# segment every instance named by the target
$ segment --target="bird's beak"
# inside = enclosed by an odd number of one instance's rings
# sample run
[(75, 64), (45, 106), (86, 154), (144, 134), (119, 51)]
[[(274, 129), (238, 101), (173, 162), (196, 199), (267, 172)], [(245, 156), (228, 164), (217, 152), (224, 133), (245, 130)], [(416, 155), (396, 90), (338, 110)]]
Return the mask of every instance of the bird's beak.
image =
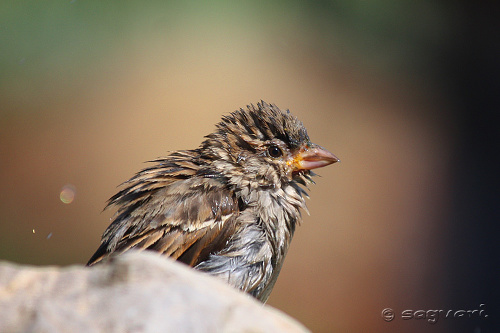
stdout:
[(336, 156), (327, 150), (318, 145), (314, 144), (310, 144), (301, 148), (299, 152), (295, 155), (292, 163), (296, 170), (309, 170), (326, 166), (340, 161)]

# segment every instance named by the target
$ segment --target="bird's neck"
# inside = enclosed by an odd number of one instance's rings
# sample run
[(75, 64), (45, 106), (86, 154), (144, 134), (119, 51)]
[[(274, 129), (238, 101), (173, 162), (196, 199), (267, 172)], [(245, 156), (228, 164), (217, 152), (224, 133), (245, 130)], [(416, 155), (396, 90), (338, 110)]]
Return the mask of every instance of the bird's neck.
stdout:
[(265, 231), (266, 237), (273, 247), (273, 249), (278, 256), (284, 256), (286, 253), (294, 233), (296, 225), (301, 222), (300, 208), (306, 207), (304, 200), (290, 184), (283, 187), (275, 188), (258, 188), (248, 191), (243, 199), (247, 206), (252, 209), (262, 223), (262, 227)]
[(221, 159), (216, 161), (213, 165), (219, 172), (225, 175), (229, 185), (233, 187), (238, 198), (243, 204), (244, 208), (252, 211), (261, 225), (268, 242), (272, 245), (274, 253), (278, 256), (284, 256), (291, 241), (296, 226), (301, 220), (300, 208), (307, 210), (303, 194), (306, 192), (300, 188), (293, 180), (287, 181), (283, 181), (271, 166), (254, 163), (256, 164), (247, 163), (243, 173), (240, 166), (238, 167)]

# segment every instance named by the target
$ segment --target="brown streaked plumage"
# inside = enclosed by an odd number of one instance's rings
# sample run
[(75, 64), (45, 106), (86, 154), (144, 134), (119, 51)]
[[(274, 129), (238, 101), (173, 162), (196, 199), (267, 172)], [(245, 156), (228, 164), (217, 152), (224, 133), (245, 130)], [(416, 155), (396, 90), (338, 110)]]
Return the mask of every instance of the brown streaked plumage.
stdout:
[(155, 251), (223, 279), (233, 286), (250, 294), (263, 302), (267, 300), (277, 278), (296, 226), (301, 220), (300, 209), (306, 209), (304, 198), (308, 193), (300, 186), (312, 183), (312, 169), (335, 163), (339, 160), (328, 151), (310, 142), (306, 130), (300, 121), (288, 112), (282, 112), (277, 106), (260, 101), (256, 107), (252, 105), (223, 117), (216, 127), (216, 131), (208, 135), (199, 148), (192, 150), (176, 151), (166, 157), (155, 160), (152, 166), (141, 171), (125, 183), (125, 187), (108, 201), (108, 206), (117, 206), (117, 211), (111, 224), (104, 233), (99, 247), (87, 264), (92, 265), (131, 249)]

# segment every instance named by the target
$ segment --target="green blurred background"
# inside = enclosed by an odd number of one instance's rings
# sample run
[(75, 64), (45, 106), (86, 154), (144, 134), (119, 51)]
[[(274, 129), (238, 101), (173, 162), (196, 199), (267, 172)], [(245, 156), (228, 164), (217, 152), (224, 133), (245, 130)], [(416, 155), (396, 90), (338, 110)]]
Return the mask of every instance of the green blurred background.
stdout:
[[(310, 212), (297, 232), (277, 285), (268, 303), (298, 319), (314, 332), (482, 332), (492, 324), (500, 300), (495, 272), (498, 267), (498, 178), (493, 156), (498, 155), (499, 67), (499, 5), (493, 1), (298, 1), (210, 2), (194, 1), (1, 1), (0, 9), (0, 259), (36, 265), (84, 264), (94, 252), (113, 212), (101, 212), (107, 199), (117, 191), (116, 186), (145, 166), (142, 162), (167, 154), (170, 150), (195, 148), (223, 114), (263, 99), (290, 110), (304, 122), (313, 141), (335, 153), (343, 162), (319, 171), (322, 176), (311, 189)], [(399, 314), (406, 309), (478, 309), (484, 302), (488, 318), (439, 320), (435, 325), (423, 320), (402, 320)], [(379, 315), (387, 306), (396, 310), (396, 318), (388, 324)], [(75, 197), (60, 197), (63, 190)]]

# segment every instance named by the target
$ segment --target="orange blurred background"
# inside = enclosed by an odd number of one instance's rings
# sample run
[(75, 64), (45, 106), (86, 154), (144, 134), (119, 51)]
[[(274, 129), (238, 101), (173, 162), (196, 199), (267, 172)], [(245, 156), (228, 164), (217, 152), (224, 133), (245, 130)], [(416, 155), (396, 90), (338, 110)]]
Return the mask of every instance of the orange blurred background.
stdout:
[[(491, 262), (478, 263), (474, 256), (492, 246), (491, 219), (457, 216), (457, 208), (470, 201), (459, 196), (463, 174), (474, 187), (483, 180), (476, 165), (457, 170), (457, 162), (474, 154), (474, 144), (462, 146), (466, 129), (472, 137), (477, 132), (467, 117), (478, 110), (477, 123), (488, 124), (489, 114), (472, 107), (475, 96), (468, 97), (462, 68), (478, 75), (463, 59), (476, 59), (466, 51), (484, 19), (493, 18), (487, 6), (437, 2), (298, 1), (251, 4), (153, 1), (146, 3), (127, 1), (72, 1), (60, 2), (3, 2), (0, 6), (1, 29), (0, 39), (0, 259), (36, 265), (84, 264), (94, 252), (113, 212), (102, 210), (107, 199), (117, 191), (116, 186), (146, 166), (142, 162), (166, 155), (171, 150), (196, 148), (222, 115), (262, 99), (290, 111), (305, 123), (312, 141), (334, 152), (343, 162), (320, 170), (308, 206), (311, 213), (297, 231), (281, 275), (268, 303), (299, 320), (314, 332), (457, 332), (459, 327), (471, 332), (489, 323), (488, 318), (440, 320), (434, 325), (424, 320), (402, 320), (400, 314), (403, 309), (474, 309), (488, 301)], [(392, 323), (382, 320), (381, 310), (389, 307), (397, 311)], [(472, 282), (483, 285), (463, 298), (460, 292)], [(472, 223), (484, 227), (471, 239), (467, 239)], [(460, 280), (462, 270), (476, 272), (470, 280)], [(477, 40), (476, 54), (488, 53), (478, 48), (488, 43)], [(489, 191), (478, 190), (479, 195), (491, 198)], [(457, 249), (471, 255), (465, 260)], [(490, 302), (486, 311), (495, 310)]]

